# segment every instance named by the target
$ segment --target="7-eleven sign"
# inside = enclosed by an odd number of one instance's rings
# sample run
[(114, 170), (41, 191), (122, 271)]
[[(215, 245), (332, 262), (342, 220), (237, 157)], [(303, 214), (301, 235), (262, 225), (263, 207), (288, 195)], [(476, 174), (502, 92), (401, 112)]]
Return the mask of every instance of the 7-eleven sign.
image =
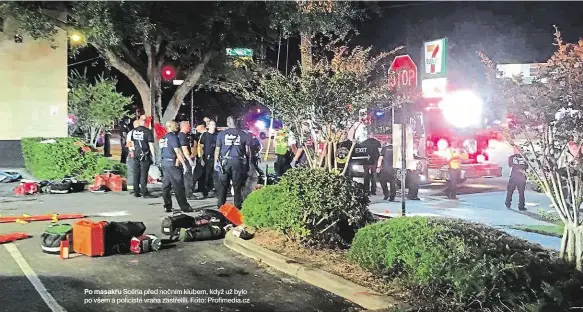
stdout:
[(446, 74), (446, 68), (447, 46), (447, 38), (440, 39), (424, 43), (424, 62), (423, 62), (425, 70), (424, 69), (425, 76), (430, 76), (437, 75), (441, 76)]

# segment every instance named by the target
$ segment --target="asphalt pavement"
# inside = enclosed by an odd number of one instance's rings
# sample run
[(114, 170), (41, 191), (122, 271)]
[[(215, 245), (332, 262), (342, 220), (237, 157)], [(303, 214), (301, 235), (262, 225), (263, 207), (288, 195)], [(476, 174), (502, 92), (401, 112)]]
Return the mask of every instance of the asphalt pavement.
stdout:
[[(0, 311), (183, 311), (187, 310), (200, 311), (360, 311), (359, 307), (327, 292), (283, 275), (235, 253), (223, 246), (220, 240), (212, 241), (170, 244), (165, 250), (138, 255), (131, 254), (92, 258), (76, 255), (69, 259), (61, 260), (58, 255), (43, 254), (39, 245), (39, 237), (50, 222), (32, 222), (27, 224), (0, 224), (0, 233), (23, 232), (30, 234), (31, 238), (0, 246), (0, 285), (4, 285), (0, 302)], [(99, 194), (85, 192), (76, 194), (63, 194), (41, 195), (19, 198), (5, 196), (0, 198), (0, 215), (9, 215), (59, 213), (80, 213), (89, 215), (92, 220), (123, 221), (143, 221), (147, 228), (146, 232), (160, 236), (161, 219), (166, 215), (163, 211), (161, 198), (149, 199), (136, 199), (125, 193), (113, 193)], [(216, 206), (215, 198), (191, 202), (191, 206)], [(12, 188), (16, 184), (3, 184), (2, 189)], [(72, 224), (76, 220), (61, 221)]]

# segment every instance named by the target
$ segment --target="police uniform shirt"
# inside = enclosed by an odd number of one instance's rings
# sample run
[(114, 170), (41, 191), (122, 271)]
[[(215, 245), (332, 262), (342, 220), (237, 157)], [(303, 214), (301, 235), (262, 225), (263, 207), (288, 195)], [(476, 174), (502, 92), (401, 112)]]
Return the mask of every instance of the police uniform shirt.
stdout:
[(143, 126), (139, 126), (132, 131), (132, 137), (131, 137), (136, 153), (142, 152), (136, 156), (149, 155), (150, 152), (149, 144), (154, 142), (153, 132), (149, 129)]
[(217, 132), (213, 133), (206, 132), (202, 134), (201, 140), (201, 144), (203, 144), (203, 149), (204, 157), (206, 158), (210, 157), (214, 157), (214, 152), (216, 147), (216, 143), (218, 134), (216, 133)]
[(386, 146), (381, 149), (381, 154), (383, 157), (382, 164), (382, 168), (384, 169), (393, 168), (393, 147), (391, 146)]
[(180, 131), (178, 134), (178, 138), (180, 146), (183, 147), (189, 147), (189, 149), (192, 145), (192, 136), (183, 132)]
[(368, 164), (376, 164), (378, 160), (379, 156), (379, 151), (382, 147), (380, 142), (376, 139), (372, 138), (369, 138), (360, 144), (360, 148), (363, 149), (362, 153), (367, 155), (369, 158)]
[(161, 138), (159, 142), (161, 150), (161, 156), (163, 160), (171, 160), (175, 162), (177, 158), (176, 151), (175, 153), (174, 148), (180, 148), (180, 144), (179, 139), (177, 134), (173, 132), (169, 132)]
[(258, 138), (257, 137), (250, 134), (251, 137), (250, 148), (252, 154), (256, 154), (260, 152), (261, 148), (261, 144)]
[[(222, 131), (217, 135), (216, 142), (216, 147), (220, 149), (220, 156), (223, 157), (228, 156), (229, 158), (234, 157), (244, 157), (246, 153), (246, 148), (249, 144), (249, 136), (244, 132), (238, 129), (234, 128), (229, 128), (229, 129)], [(228, 151), (229, 155), (226, 155)]]
[(510, 156), (508, 160), (509, 165), (511, 169), (511, 177), (516, 178), (525, 178), (526, 176), (525, 174), (528, 167), (525, 159), (519, 154), (515, 154), (511, 156)]

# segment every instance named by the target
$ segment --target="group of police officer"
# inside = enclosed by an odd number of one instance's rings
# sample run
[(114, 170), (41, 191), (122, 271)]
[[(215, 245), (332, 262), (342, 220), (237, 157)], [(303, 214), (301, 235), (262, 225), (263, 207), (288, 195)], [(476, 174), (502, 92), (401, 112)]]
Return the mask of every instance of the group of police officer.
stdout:
[[(194, 186), (198, 180), (198, 190), (206, 197), (212, 195), (216, 184), (218, 205), (222, 206), (225, 202), (230, 185), (232, 184), (234, 193), (234, 205), (241, 208), (242, 202), (242, 188), (247, 178), (251, 161), (257, 171), (261, 172), (257, 166), (259, 151), (257, 141), (253, 139), (251, 134), (245, 132), (238, 128), (235, 117), (229, 116), (227, 120), (228, 129), (217, 134), (215, 121), (206, 120), (206, 127), (200, 125), (192, 136), (190, 124), (185, 121), (178, 123), (174, 121), (170, 121), (165, 124), (167, 132), (159, 141), (162, 171), (163, 175), (162, 195), (164, 202), (164, 207), (167, 212), (172, 212), (171, 190), (174, 190), (180, 210), (186, 212), (193, 211), (186, 199), (196, 199)], [(133, 196), (138, 197), (153, 197), (147, 190), (147, 181), (149, 168), (155, 162), (154, 151), (154, 136), (152, 130), (145, 126), (145, 118), (140, 118), (134, 122), (134, 129), (129, 132), (127, 136), (128, 144), (133, 175)], [(252, 148), (256, 153), (251, 153)]]
[[(235, 206), (241, 208), (243, 199), (242, 190), (252, 166), (261, 176), (263, 174), (258, 166), (260, 143), (253, 135), (238, 128), (236, 119), (230, 115), (227, 119), (227, 129), (217, 134), (215, 121), (206, 120), (206, 128), (200, 124), (195, 134), (191, 135), (190, 124), (186, 121), (179, 123), (172, 121), (166, 122), (167, 134), (160, 139), (164, 207), (166, 211), (172, 211), (171, 188), (174, 190), (180, 210), (187, 212), (193, 211), (186, 199), (195, 199), (194, 182), (199, 181), (198, 189), (207, 197), (217, 185), (217, 206), (225, 204), (230, 185), (232, 185)], [(393, 165), (393, 149), (391, 143), (384, 146), (369, 132), (369, 137), (358, 146), (367, 156), (363, 162), (365, 190), (372, 195), (376, 195), (376, 180), (378, 175), (385, 200), (394, 201), (396, 194), (396, 171)], [(128, 137), (132, 142), (130, 157), (133, 161), (133, 194), (137, 197), (152, 197), (147, 189), (148, 170), (154, 162), (154, 136), (151, 130), (145, 127), (145, 119), (141, 118), (134, 122), (134, 128)], [(296, 142), (287, 130), (283, 129), (276, 135), (275, 151), (277, 159), (275, 166), (277, 176), (281, 176), (297, 161), (306, 158), (302, 152), (303, 146), (294, 150)], [(509, 159), (509, 165), (512, 170), (507, 189), (506, 206), (510, 208), (513, 191), (518, 188), (519, 196), (519, 210), (525, 210), (526, 162), (516, 151)], [(462, 160), (458, 150), (449, 149), (449, 179), (446, 194), (449, 199), (457, 199), (456, 193), (457, 183), (461, 176), (461, 166)], [(405, 183), (409, 190), (407, 199), (419, 201), (418, 194), (419, 182), (415, 158), (408, 167)]]

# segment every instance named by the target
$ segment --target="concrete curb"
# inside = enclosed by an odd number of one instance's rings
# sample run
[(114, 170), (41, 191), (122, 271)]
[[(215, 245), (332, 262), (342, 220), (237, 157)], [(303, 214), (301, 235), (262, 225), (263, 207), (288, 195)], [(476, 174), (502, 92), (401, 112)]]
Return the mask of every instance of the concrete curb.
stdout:
[(390, 308), (398, 306), (403, 306), (404, 304), (389, 296), (383, 295), (374, 291), (351, 282), (333, 274), (318, 269), (305, 267), (300, 263), (284, 256), (278, 254), (249, 241), (236, 237), (229, 232), (223, 241), (224, 245), (234, 251), (248, 257), (264, 263), (280, 271), (307, 283), (323, 289), (357, 304), (368, 310), (374, 310)]

